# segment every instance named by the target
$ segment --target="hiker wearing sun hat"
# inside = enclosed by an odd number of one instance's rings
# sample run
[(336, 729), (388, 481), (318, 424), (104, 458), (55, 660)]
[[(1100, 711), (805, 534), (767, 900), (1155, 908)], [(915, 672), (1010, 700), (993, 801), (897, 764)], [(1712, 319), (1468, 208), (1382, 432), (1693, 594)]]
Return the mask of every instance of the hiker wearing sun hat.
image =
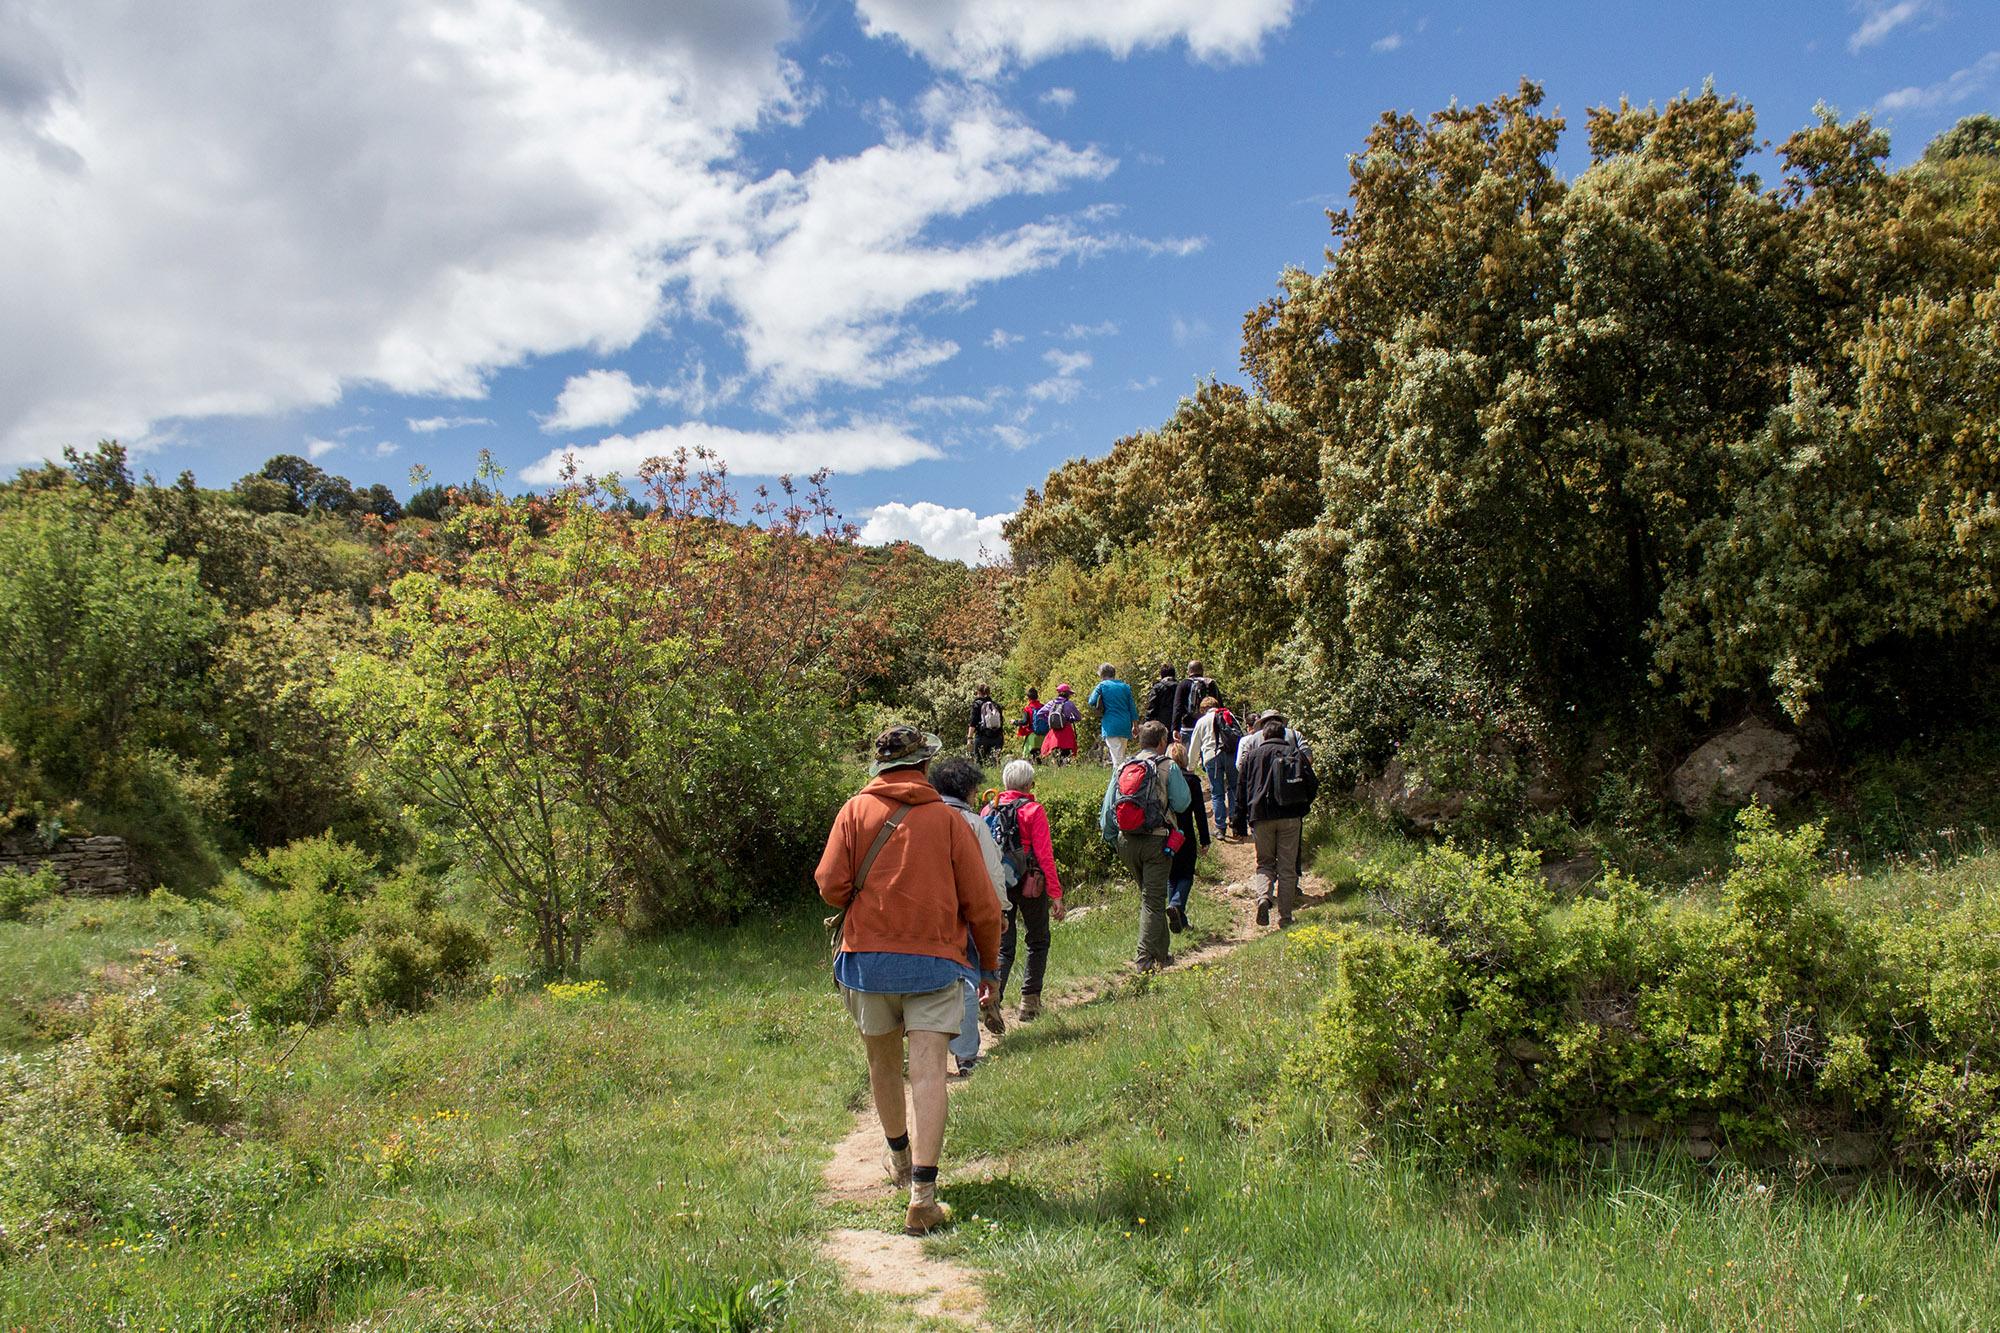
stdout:
[[(885, 1166), (896, 1181), (912, 1186), (904, 1230), (919, 1235), (948, 1223), (951, 1211), (937, 1200), (937, 1177), (946, 1117), (946, 1055), (963, 1022), (962, 981), (973, 981), (981, 1001), (989, 999), (999, 963), (1001, 909), (976, 835), (931, 784), (926, 769), (942, 747), (939, 737), (899, 724), (877, 736), (870, 765), (871, 780), (837, 815), (815, 875), (821, 898), (842, 913), (834, 946), (834, 979), (866, 1047), (871, 1092), (887, 1143)], [(913, 1120), (904, 1100), (905, 1037)]]
[(1256, 920), (1259, 925), (1268, 925), (1275, 906), (1280, 927), (1290, 926), (1297, 905), (1302, 851), (1302, 825), (1319, 787), (1307, 749), (1279, 710), (1268, 709), (1259, 716), (1254, 745), (1247, 745), (1239, 767), (1240, 792), (1253, 823), (1256, 860), (1252, 883), (1256, 898)]

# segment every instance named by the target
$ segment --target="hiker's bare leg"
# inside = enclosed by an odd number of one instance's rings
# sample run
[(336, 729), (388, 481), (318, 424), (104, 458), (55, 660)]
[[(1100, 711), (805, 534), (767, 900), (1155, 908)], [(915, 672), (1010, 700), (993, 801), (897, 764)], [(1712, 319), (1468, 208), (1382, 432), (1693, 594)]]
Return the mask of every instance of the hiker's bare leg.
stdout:
[(939, 1162), (944, 1135), (948, 1094), (945, 1076), (949, 1034), (931, 1031), (912, 1031), (908, 1034), (909, 1054), (909, 1080), (915, 1121), (910, 1131), (913, 1160), (918, 1166), (933, 1166)]
[(904, 1034), (900, 1029), (891, 1033), (863, 1038), (868, 1060), (871, 1092), (885, 1138), (896, 1139), (907, 1133), (908, 1119), (904, 1090), (903, 1063)]

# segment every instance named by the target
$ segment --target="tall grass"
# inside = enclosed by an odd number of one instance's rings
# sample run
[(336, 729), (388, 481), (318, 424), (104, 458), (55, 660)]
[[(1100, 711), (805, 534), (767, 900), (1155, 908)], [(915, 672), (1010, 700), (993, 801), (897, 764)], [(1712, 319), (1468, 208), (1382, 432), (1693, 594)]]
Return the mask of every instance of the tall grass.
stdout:
[(1000, 1163), (990, 1179), (947, 1183), (967, 1222), (947, 1244), (987, 1270), (1000, 1317), (1040, 1328), (1231, 1328), (1978, 1327), (2000, 1306), (2000, 1235), (1993, 1222), (1883, 1178), (1844, 1198), (1828, 1185), (1760, 1177), (1740, 1167), (1708, 1169), (1658, 1154), (1612, 1160), (1558, 1175), (1440, 1174), (1329, 1136), (1316, 1109), (1283, 1085), (1282, 1060), (1324, 987), (1327, 954), (1311, 931), (1250, 945), (1221, 964), (1064, 1013), (1009, 1046), (954, 1104), (953, 1151)]

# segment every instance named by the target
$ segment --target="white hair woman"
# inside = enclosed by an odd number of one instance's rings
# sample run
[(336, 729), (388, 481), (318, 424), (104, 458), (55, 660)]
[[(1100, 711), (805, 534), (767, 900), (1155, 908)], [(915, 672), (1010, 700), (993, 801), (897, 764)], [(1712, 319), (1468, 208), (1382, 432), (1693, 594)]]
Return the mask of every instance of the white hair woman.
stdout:
[(983, 811), (995, 833), (1012, 884), (1007, 889), (1008, 905), (1004, 916), (999, 976), (991, 1001), (980, 1009), (982, 1021), (993, 1032), (1005, 1030), (1001, 1006), (1017, 952), (1017, 933), (1024, 922), (1027, 951), (1017, 1021), (1029, 1022), (1038, 1016), (1050, 942), (1050, 922), (1063, 919), (1062, 893), (1047, 812), (1031, 794), (1039, 771), (1031, 761), (1016, 758), (1002, 769), (1003, 789)]

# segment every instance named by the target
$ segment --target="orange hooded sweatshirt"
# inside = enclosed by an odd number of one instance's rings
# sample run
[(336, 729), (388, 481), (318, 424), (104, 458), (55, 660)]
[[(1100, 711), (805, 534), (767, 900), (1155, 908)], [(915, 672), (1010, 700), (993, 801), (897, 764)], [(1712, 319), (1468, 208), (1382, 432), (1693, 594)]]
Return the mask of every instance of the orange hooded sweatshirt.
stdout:
[[(882, 773), (845, 803), (835, 820), (815, 876), (821, 897), (832, 907), (847, 907), (842, 946), (851, 952), (887, 952), (947, 958), (990, 972), (998, 970), (1001, 914), (976, 837), (958, 812), (945, 805), (923, 771), (906, 767)], [(881, 849), (857, 898), (854, 891), (854, 874), (895, 806), (894, 802), (912, 807)], [(967, 957), (968, 929), (977, 943), (979, 959)]]

